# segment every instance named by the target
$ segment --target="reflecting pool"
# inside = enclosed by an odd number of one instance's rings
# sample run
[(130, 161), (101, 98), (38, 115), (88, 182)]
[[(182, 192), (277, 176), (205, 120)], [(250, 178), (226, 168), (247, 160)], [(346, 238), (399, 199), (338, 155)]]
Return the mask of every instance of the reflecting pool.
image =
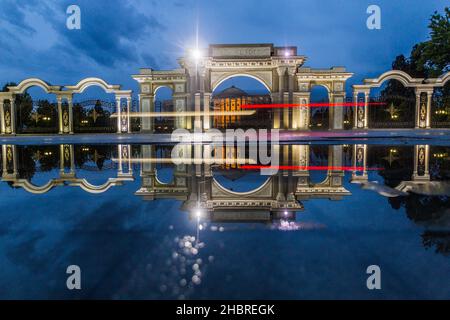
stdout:
[[(1, 145), (0, 220), (0, 299), (77, 299), (81, 298), (114, 299), (309, 299), (450, 298), (450, 147), (443, 145), (411, 144), (389, 141), (381, 144), (330, 144), (278, 145), (279, 165), (266, 171), (244, 151), (232, 147), (221, 150), (223, 160), (214, 162), (195, 156), (194, 148), (206, 148), (211, 146), (185, 146), (177, 164), (173, 162), (173, 145)], [(81, 268), (81, 290), (67, 290), (67, 268), (72, 264)], [(381, 290), (368, 290), (366, 269), (372, 264), (381, 268)]]

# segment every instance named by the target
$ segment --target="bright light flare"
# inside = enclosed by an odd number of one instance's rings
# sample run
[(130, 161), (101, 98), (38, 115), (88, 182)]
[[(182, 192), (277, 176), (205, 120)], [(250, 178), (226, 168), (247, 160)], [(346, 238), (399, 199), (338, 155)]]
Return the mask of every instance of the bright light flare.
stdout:
[(190, 55), (191, 53), (191, 57), (196, 61), (199, 61), (202, 57), (202, 52), (198, 49), (192, 49)]

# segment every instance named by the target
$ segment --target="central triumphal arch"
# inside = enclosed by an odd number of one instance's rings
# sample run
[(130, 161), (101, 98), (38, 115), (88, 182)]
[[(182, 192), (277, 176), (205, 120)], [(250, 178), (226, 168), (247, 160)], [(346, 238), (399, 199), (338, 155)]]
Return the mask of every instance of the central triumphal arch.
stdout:
[[(345, 99), (345, 83), (353, 74), (348, 72), (342, 67), (333, 67), (329, 69), (314, 69), (303, 67), (306, 57), (298, 54), (296, 46), (276, 47), (272, 44), (227, 44), (225, 45), (210, 45), (207, 49), (195, 51), (190, 55), (179, 59), (180, 69), (164, 71), (159, 71), (147, 68), (141, 69), (139, 74), (132, 76), (140, 85), (140, 111), (142, 115), (141, 130), (147, 132), (153, 132), (154, 128), (153, 121), (155, 114), (155, 93), (160, 87), (165, 86), (171, 88), (173, 92), (174, 110), (173, 114), (177, 128), (209, 130), (211, 126), (211, 99), (212, 93), (221, 83), (230, 78), (238, 76), (245, 76), (253, 78), (261, 82), (270, 93), (273, 104), (295, 104), (304, 105), (310, 102), (311, 89), (315, 86), (324, 86), (327, 90), (330, 103), (343, 103)], [(309, 129), (310, 117), (310, 108), (303, 106), (288, 108), (276, 108), (274, 112), (273, 129), (284, 129), (305, 130)], [(343, 129), (344, 117), (343, 108), (330, 108), (330, 129)]]

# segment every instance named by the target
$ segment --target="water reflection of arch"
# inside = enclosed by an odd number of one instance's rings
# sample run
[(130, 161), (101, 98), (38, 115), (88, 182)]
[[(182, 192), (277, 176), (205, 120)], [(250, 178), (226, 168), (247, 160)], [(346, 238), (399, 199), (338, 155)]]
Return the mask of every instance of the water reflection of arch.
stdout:
[[(327, 147), (327, 157), (328, 159), (327, 164), (328, 168), (326, 171), (326, 175), (322, 181), (316, 182), (311, 181), (310, 176), (310, 171), (306, 170), (300, 170), (296, 172), (297, 180), (297, 187), (295, 193), (297, 199), (324, 198), (335, 200), (340, 200), (343, 196), (347, 196), (351, 194), (343, 185), (344, 172), (342, 168), (343, 156), (343, 149), (342, 145), (332, 145)], [(304, 160), (308, 160), (307, 166), (309, 166), (309, 156), (312, 152), (310, 150), (310, 146), (299, 146)]]
[[(141, 145), (141, 159), (137, 159), (141, 164), (141, 187), (134, 193), (137, 195), (143, 197), (144, 200), (150, 200), (170, 198), (182, 200), (186, 200), (189, 196), (188, 185), (188, 167), (184, 164), (175, 165), (174, 177), (172, 181), (168, 183), (163, 182), (158, 177), (157, 170), (158, 158), (165, 161), (169, 159), (166, 158), (162, 159), (158, 157), (158, 151), (155, 145)], [(163, 152), (159, 156), (164, 157)]]
[(117, 178), (109, 178), (104, 184), (98, 185), (94, 185), (90, 183), (84, 178), (62, 178), (52, 179), (45, 184), (40, 186), (34, 184), (28, 180), (24, 179), (19, 179), (7, 180), (13, 182), (13, 186), (16, 187), (22, 188), (28, 192), (35, 194), (44, 194), (48, 192), (55, 187), (67, 185), (70, 186), (78, 187), (87, 192), (94, 194), (104, 193), (114, 186), (118, 186), (123, 185), (123, 182), (128, 181), (132, 181), (133, 179), (122, 177)]
[(165, 182), (161, 181), (159, 177), (158, 176), (158, 172), (159, 171), (155, 170), (155, 181), (157, 185), (162, 186), (168, 186), (173, 185), (174, 179), (174, 178), (173, 176), (170, 182)]
[[(178, 174), (173, 184), (161, 183), (157, 177), (156, 165), (160, 159), (155, 158), (155, 146), (142, 146), (142, 160), (149, 159), (141, 164), (142, 187), (134, 193), (146, 200), (152, 200), (166, 198), (182, 200), (182, 210), (187, 211), (192, 214), (199, 210), (208, 214), (212, 220), (240, 221), (245, 220), (268, 220), (281, 217), (291, 217), (298, 211), (304, 210), (301, 200), (313, 198), (324, 198), (334, 200), (338, 200), (351, 193), (343, 187), (343, 171), (339, 168), (342, 164), (342, 146), (332, 146), (328, 149), (329, 164), (337, 168), (330, 168), (327, 172), (327, 177), (319, 183), (311, 183), (309, 179), (309, 145), (276, 146), (273, 152), (280, 152), (280, 165), (299, 166), (299, 170), (279, 170), (271, 173), (263, 183), (253, 190), (242, 192), (230, 190), (222, 185), (214, 176), (211, 165), (204, 159), (189, 161)], [(203, 148), (210, 148), (208, 144)]]
[(413, 151), (413, 172), (410, 180), (403, 180), (396, 186), (392, 188), (388, 186), (380, 184), (380, 185), (369, 182), (367, 163), (368, 148), (370, 147), (366, 144), (356, 144), (353, 148), (353, 156), (352, 165), (354, 168), (350, 182), (360, 184), (364, 187), (365, 186), (382, 194), (390, 194), (390, 196), (395, 197), (402, 195), (405, 195), (410, 192), (427, 195), (449, 195), (449, 186), (447, 182), (443, 181), (432, 181), (431, 179), (429, 167), (430, 167), (430, 145), (415, 145)]
[(76, 179), (70, 182), (69, 185), (71, 186), (75, 186), (79, 187), (85, 191), (87, 192), (96, 194), (97, 193), (102, 193), (108, 191), (111, 187), (123, 185), (123, 182), (127, 181), (131, 181), (135, 180), (131, 177), (119, 177), (117, 178), (108, 178), (108, 179), (104, 184), (100, 185), (94, 185), (90, 183), (85, 179)]
[(38, 186), (34, 184), (28, 180), (24, 179), (13, 179), (7, 181), (13, 182), (13, 186), (18, 188), (22, 188), (28, 192), (30, 193), (37, 194), (44, 194), (48, 192), (56, 186), (64, 185), (64, 181), (56, 180), (51, 180), (46, 183), (46, 184), (39, 186)]
[[(2, 161), (3, 165), (2, 176), (2, 181), (9, 182), (15, 187), (22, 188), (28, 192), (35, 194), (43, 194), (48, 192), (55, 187), (62, 186), (71, 186), (78, 187), (87, 192), (96, 194), (108, 191), (111, 187), (121, 185), (125, 182), (134, 180), (131, 167), (129, 167), (129, 172), (123, 173), (123, 160), (121, 156), (118, 168), (117, 177), (110, 178), (104, 183), (99, 185), (95, 185), (89, 182), (84, 178), (77, 178), (75, 173), (74, 154), (74, 149), (72, 145), (60, 145), (60, 162), (59, 177), (50, 180), (42, 185), (37, 185), (26, 179), (20, 178), (18, 173), (17, 152), (17, 146), (13, 145), (2, 145)], [(130, 146), (119, 145), (119, 153), (123, 154), (123, 148), (127, 146), (129, 151)], [(66, 166), (71, 169), (66, 172)]]
[(248, 196), (256, 197), (261, 196), (270, 196), (272, 193), (272, 175), (265, 180), (262, 185), (252, 190), (242, 192), (230, 190), (220, 184), (221, 183), (214, 178), (212, 180), (212, 194), (217, 196), (222, 195), (229, 197), (237, 196), (235, 197)]

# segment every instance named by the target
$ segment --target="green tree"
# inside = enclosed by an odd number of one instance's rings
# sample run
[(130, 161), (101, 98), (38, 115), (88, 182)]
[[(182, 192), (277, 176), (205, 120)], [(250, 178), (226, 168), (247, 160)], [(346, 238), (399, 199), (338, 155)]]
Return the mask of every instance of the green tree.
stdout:
[[(446, 7), (443, 14), (436, 12), (432, 15), (428, 26), (430, 30), (430, 39), (426, 41), (414, 45), (408, 58), (403, 55), (397, 56), (392, 64), (392, 69), (403, 71), (416, 78), (421, 78), (438, 77), (446, 72), (450, 70), (450, 9)], [(403, 119), (410, 119), (414, 113), (414, 91), (410, 88), (405, 88), (402, 84), (392, 79), (381, 92), (381, 98), (387, 102), (387, 107), (393, 104), (397, 107)], [(434, 100), (435, 105), (440, 109), (445, 109), (448, 104), (450, 91), (450, 85), (448, 82), (444, 87), (435, 89)], [(437, 120), (444, 121), (449, 118), (449, 115), (443, 115)]]
[(56, 126), (58, 116), (56, 111), (57, 107), (54, 103), (51, 103), (47, 100), (39, 100), (38, 102), (38, 106), (36, 110), (40, 118), (39, 122), (39, 126), (46, 127), (52, 127)]
[(417, 44), (412, 48), (409, 59), (402, 55), (397, 56), (392, 64), (392, 69), (400, 70), (404, 71), (413, 77), (437, 77), (450, 70), (450, 8), (446, 7), (443, 15), (436, 12), (431, 16), (429, 25), (428, 26), (430, 30), (430, 39)]
[(446, 7), (444, 11), (444, 16), (436, 12), (431, 17), (429, 26), (430, 30), (430, 40), (423, 43), (423, 49), (422, 53), (418, 58), (419, 68), (423, 68), (428, 70), (429, 76), (436, 77), (450, 70), (450, 8)]

